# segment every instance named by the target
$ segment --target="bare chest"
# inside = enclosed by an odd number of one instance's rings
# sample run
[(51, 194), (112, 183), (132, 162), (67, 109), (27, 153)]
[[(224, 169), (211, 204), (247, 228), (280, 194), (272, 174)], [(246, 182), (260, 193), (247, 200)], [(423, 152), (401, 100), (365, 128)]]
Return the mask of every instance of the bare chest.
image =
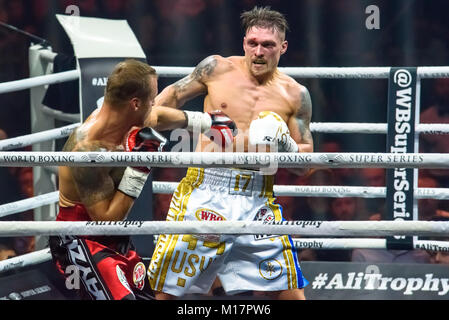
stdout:
[(235, 121), (239, 129), (248, 129), (252, 120), (256, 119), (260, 112), (265, 111), (272, 111), (278, 113), (286, 122), (293, 113), (291, 103), (288, 95), (281, 85), (275, 83), (267, 85), (256, 85), (247, 79), (235, 75), (223, 77), (218, 80), (208, 84), (208, 95), (205, 100), (205, 111), (221, 110)]

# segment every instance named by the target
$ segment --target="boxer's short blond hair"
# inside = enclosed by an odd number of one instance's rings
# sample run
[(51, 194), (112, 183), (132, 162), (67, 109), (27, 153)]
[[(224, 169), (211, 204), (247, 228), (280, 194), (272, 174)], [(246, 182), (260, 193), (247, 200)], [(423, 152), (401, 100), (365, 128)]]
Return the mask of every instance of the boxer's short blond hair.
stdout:
[(109, 78), (105, 91), (105, 102), (112, 106), (119, 106), (124, 104), (133, 98), (137, 98), (143, 101), (147, 101), (153, 92), (151, 92), (150, 79), (157, 76), (156, 70), (144, 62), (132, 59), (128, 59), (117, 64)]

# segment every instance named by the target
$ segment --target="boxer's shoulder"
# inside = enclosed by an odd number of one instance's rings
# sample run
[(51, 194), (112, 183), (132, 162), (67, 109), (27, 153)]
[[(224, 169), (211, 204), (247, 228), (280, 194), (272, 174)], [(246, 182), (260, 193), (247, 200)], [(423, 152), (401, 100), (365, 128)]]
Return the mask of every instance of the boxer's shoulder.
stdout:
[(199, 63), (195, 69), (193, 73), (194, 78), (201, 79), (205, 81), (209, 79), (213, 79), (218, 76), (234, 71), (238, 70), (238, 57), (225, 57), (218, 55), (211, 55), (206, 58)]

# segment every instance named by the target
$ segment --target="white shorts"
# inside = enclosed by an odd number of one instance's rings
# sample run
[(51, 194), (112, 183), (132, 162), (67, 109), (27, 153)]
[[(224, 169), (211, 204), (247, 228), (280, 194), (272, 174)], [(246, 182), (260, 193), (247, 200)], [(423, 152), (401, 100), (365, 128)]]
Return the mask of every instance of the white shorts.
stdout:
[[(148, 271), (148, 275), (152, 289), (176, 296), (194, 293), (207, 293), (215, 279), (218, 276), (227, 294), (235, 294), (239, 292), (251, 290), (262, 291), (278, 291), (305, 287), (308, 283), (302, 274), (292, 240), (289, 236), (247, 235), (238, 236), (226, 235), (160, 235)], [(273, 176), (265, 176), (253, 171), (225, 169), (208, 169), (190, 168), (173, 195), (167, 217), (167, 221), (211, 221), (234, 220), (263, 221), (282, 221), (282, 207), (274, 203), (273, 190)]]

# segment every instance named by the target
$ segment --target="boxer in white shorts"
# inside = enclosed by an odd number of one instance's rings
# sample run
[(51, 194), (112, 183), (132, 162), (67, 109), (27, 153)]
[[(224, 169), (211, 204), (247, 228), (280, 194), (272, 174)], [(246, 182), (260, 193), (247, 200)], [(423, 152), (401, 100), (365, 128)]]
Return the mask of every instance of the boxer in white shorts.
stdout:
[[(287, 51), (288, 44), (285, 38), (288, 25), (283, 14), (268, 8), (256, 8), (241, 15), (245, 36), (243, 42), (244, 56), (225, 57), (213, 55), (203, 60), (190, 75), (165, 88), (155, 99), (155, 105), (172, 108), (170, 114), (164, 111), (159, 117), (157, 112), (153, 112), (145, 124), (160, 131), (183, 128), (200, 133), (195, 152), (261, 152), (260, 147), (270, 146), (270, 151), (285, 152), (313, 152), (313, 139), (309, 128), (312, 114), (310, 94), (306, 88), (278, 69), (279, 58)], [(286, 236), (263, 239), (254, 236), (201, 238), (188, 235), (179, 236), (163, 235), (159, 239), (148, 274), (158, 299), (168, 299), (189, 292), (206, 292), (214, 278), (218, 275), (225, 290), (232, 293), (244, 290), (254, 290), (269, 291), (271, 296), (278, 299), (305, 299), (303, 287), (308, 283), (302, 277), (290, 239)], [(282, 219), (281, 208), (275, 204), (272, 192), (273, 176), (263, 176), (260, 172), (225, 169), (212, 169), (202, 170), (191, 168), (173, 196), (167, 220), (257, 220)], [(204, 112), (178, 111), (187, 101), (204, 94)], [(290, 169), (297, 174), (305, 174), (306, 169)], [(169, 118), (170, 124), (162, 125)]]
[[(234, 294), (246, 290), (267, 291), (277, 291), (305, 287), (307, 283), (302, 274), (290, 236), (250, 235), (237, 236), (227, 235), (162, 235), (158, 242), (148, 272), (150, 283), (154, 289), (175, 296), (182, 296), (188, 293), (208, 293), (216, 276), (218, 276), (227, 294)], [(213, 221), (240, 220), (269, 222), (282, 220), (282, 207), (274, 203), (273, 190), (273, 177), (250, 171), (226, 169), (208, 169), (190, 168), (186, 176), (181, 182), (173, 197), (167, 219), (169, 221)]]

